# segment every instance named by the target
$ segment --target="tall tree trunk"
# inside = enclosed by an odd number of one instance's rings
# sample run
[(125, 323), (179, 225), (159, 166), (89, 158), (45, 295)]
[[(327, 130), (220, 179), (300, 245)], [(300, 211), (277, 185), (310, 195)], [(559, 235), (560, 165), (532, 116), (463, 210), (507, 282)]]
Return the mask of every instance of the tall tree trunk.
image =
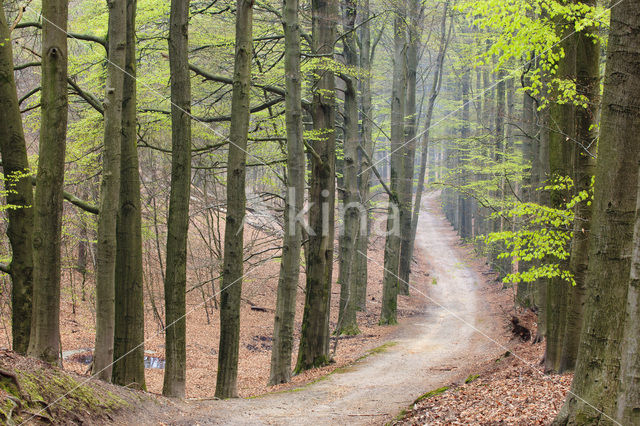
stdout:
[(303, 209), (305, 178), (305, 156), (304, 152), (301, 98), (302, 94), (300, 64), (300, 35), (298, 11), (299, 7), (299, 0), (283, 0), (283, 23), (285, 38), (285, 83), (286, 87), (285, 110), (287, 133), (287, 192), (285, 196), (283, 251), (278, 286), (269, 384), (274, 385), (291, 381), (291, 360), (293, 348), (293, 339), (297, 289), (299, 277), (302, 231), (302, 226), (295, 218)]
[(31, 329), (33, 282), (33, 253), (32, 244), (34, 220), (33, 215), (33, 193), (25, 139), (22, 124), (14, 77), (11, 35), (3, 9), (0, 5), (0, 40), (7, 41), (0, 44), (0, 109), (4, 115), (3, 122), (0, 126), (0, 149), (5, 187), (8, 191), (6, 199), (8, 205), (18, 206), (7, 211), (8, 221), (7, 235), (11, 243), (12, 259), (9, 267), (12, 283), (11, 303), (12, 307), (12, 349), (24, 355), (27, 351)]
[[(549, 164), (551, 177), (559, 178), (572, 175), (571, 160), (573, 149), (572, 141), (575, 137), (575, 107), (569, 103), (554, 102), (550, 108), (550, 115)], [(547, 291), (547, 299), (546, 322), (547, 326), (545, 362), (545, 370), (557, 372), (559, 368), (562, 351), (567, 304), (568, 286), (567, 282), (559, 278), (546, 279)], [(561, 46), (564, 51), (564, 57), (559, 60), (557, 74), (558, 78), (571, 79), (575, 78), (576, 41), (577, 37), (568, 33), (573, 31), (573, 27), (568, 27), (561, 32), (563, 39)], [(561, 209), (565, 208), (566, 204), (563, 194), (558, 191), (551, 191), (551, 207)], [(563, 269), (569, 269), (569, 261), (561, 261), (559, 266)], [(555, 96), (561, 96), (556, 92)]]
[[(412, 251), (415, 246), (415, 241), (424, 188), (428, 161), (430, 129), (436, 100), (439, 93), (442, 81), (442, 74), (446, 50), (448, 45), (447, 26), (447, 17), (449, 5), (449, 1), (447, 0), (444, 5), (442, 15), (440, 34), (439, 51), (436, 60), (430, 94), (427, 105), (424, 122), (424, 128), (421, 139), (421, 148), (420, 167), (417, 180), (418, 184), (416, 190), (415, 202), (413, 204), (413, 208), (410, 234), (412, 242), (410, 246)], [(412, 257), (413, 251), (409, 252)]]
[(171, 79), (172, 156), (171, 165), (171, 182), (166, 249), (166, 271), (164, 284), (166, 321), (167, 327), (165, 333), (166, 351), (166, 362), (163, 387), (164, 396), (185, 397), (186, 375), (186, 263), (189, 221), (189, 210), (191, 179), (191, 119), (190, 114), (191, 90), (188, 60), (188, 34), (189, 0), (171, 0), (171, 6), (168, 43)]
[(61, 240), (62, 212), (68, 104), (67, 93), (67, 33), (68, 2), (64, 0), (42, 0), (42, 60), (41, 121), (38, 168), (34, 203), (33, 256), (34, 263), (33, 276), (34, 286), (32, 324), (28, 351), (29, 355), (53, 363), (58, 363), (60, 350), (59, 318), (60, 308)]
[(420, 43), (422, 16), (420, 9), (420, 2), (416, 0), (409, 0), (408, 8), (409, 20), (407, 35), (406, 60), (406, 85), (405, 126), (404, 130), (405, 136), (403, 161), (399, 191), (401, 214), (400, 225), (401, 241), (399, 265), (399, 292), (403, 295), (408, 295), (413, 250), (411, 236), (412, 205), (413, 197), (414, 165), (415, 164), (417, 125), (416, 89), (418, 61), (418, 51)]
[[(540, 133), (537, 156), (537, 174), (541, 183), (547, 180), (549, 175), (549, 132), (548, 128), (549, 124), (549, 108), (545, 108), (539, 112), (538, 122), (539, 134)], [(547, 330), (547, 309), (546, 305), (547, 299), (547, 288), (546, 281), (539, 279), (534, 283), (535, 289), (534, 297), (536, 306), (538, 310), (537, 333), (533, 342), (542, 342), (546, 336)], [(542, 205), (549, 205), (550, 201), (548, 191), (538, 191), (538, 203)]]
[(93, 374), (106, 381), (111, 381), (114, 338), (115, 310), (115, 284), (116, 230), (120, 184), (120, 168), (122, 117), (122, 107), (124, 76), (123, 72), (126, 58), (126, 0), (110, 0), (109, 5), (108, 39), (109, 47), (104, 107), (104, 139), (103, 168), (100, 197), (100, 212), (98, 218), (96, 265), (96, 329), (93, 365)]
[(114, 361), (112, 376), (112, 381), (117, 384), (127, 386), (134, 385), (141, 389), (145, 389), (144, 360), (144, 313), (142, 251), (140, 178), (137, 148), (136, 97), (136, 61), (135, 36), (136, 0), (127, 0), (126, 57), (122, 114), (121, 167), (119, 210), (117, 224), (116, 278), (115, 297)]
[[(523, 127), (522, 154), (524, 159), (531, 162), (529, 169), (525, 170), (522, 185), (522, 200), (525, 202), (536, 202), (537, 198), (537, 194), (536, 190), (539, 184), (539, 179), (537, 175), (538, 141), (536, 127), (536, 113), (535, 100), (527, 89), (523, 95), (522, 118)], [(521, 307), (528, 308), (534, 306), (533, 295), (533, 283), (520, 281), (522, 282), (517, 283), (516, 304)], [(526, 88), (531, 84), (530, 71), (527, 70), (522, 77)], [(519, 270), (526, 270), (531, 266), (532, 262), (527, 262), (520, 259), (519, 264)]]
[[(344, 178), (343, 189), (343, 232), (341, 236), (339, 268), (340, 300), (337, 334), (355, 335), (359, 333), (356, 316), (356, 290), (354, 276), (354, 267), (356, 258), (363, 256), (356, 253), (356, 243), (361, 219), (366, 220), (366, 210), (361, 218), (362, 206), (357, 186), (359, 134), (357, 88), (356, 78), (350, 76), (345, 78), (346, 86), (344, 108), (344, 157), (343, 174)], [(354, 0), (345, 0), (344, 13), (344, 30), (345, 36), (343, 40), (344, 47), (345, 65), (355, 69), (358, 65), (355, 25), (356, 15), (356, 5)]]
[[(626, 307), (620, 364), (620, 383), (617, 394), (615, 418), (622, 424), (635, 425), (640, 424), (640, 338), (638, 334), (640, 327), (640, 216), (637, 212), (640, 212), (640, 205), (637, 204), (633, 240), (633, 255), (632, 255)], [(636, 199), (640, 202), (640, 192)], [(640, 23), (639, 18), (635, 26)], [(640, 182), (638, 187), (640, 191)]]
[[(600, 100), (600, 77), (599, 73), (600, 47), (594, 38), (598, 31), (593, 26), (576, 33), (576, 92), (588, 100), (588, 107), (575, 107), (575, 115), (574, 184), (576, 193), (590, 190), (595, 169), (595, 161), (597, 133), (597, 119)], [(569, 268), (573, 274), (576, 285), (568, 289), (567, 308), (559, 372), (574, 369), (579, 345), (579, 340), (582, 327), (586, 290), (585, 283), (589, 260), (589, 240), (591, 213), (591, 203), (579, 202), (574, 209), (574, 225)], [(593, 7), (597, 6), (595, 0), (589, 0), (581, 3)]]
[(383, 325), (397, 324), (397, 298), (399, 287), (399, 264), (401, 244), (400, 229), (402, 211), (399, 195), (401, 191), (401, 179), (403, 172), (403, 159), (406, 152), (404, 146), (404, 125), (406, 94), (406, 57), (405, 53), (406, 43), (406, 27), (405, 23), (406, 13), (404, 0), (397, 0), (395, 7), (394, 30), (394, 48), (392, 94), (391, 99), (391, 136), (390, 188), (394, 197), (390, 197), (389, 202), (386, 237), (384, 255), (383, 294), (381, 312), (379, 323)]
[[(640, 123), (636, 112), (640, 109), (640, 75), (637, 71), (640, 66), (640, 2), (626, 1), (623, 7), (612, 7), (605, 77), (595, 182), (588, 271), (586, 280), (587, 294), (583, 327), (572, 389), (556, 420), (560, 424), (595, 424), (608, 421), (615, 412), (625, 311), (631, 266), (633, 232), (637, 193)], [(637, 337), (637, 328), (632, 331)]]
[[(296, 372), (324, 365), (329, 362), (329, 331), (328, 322), (330, 306), (334, 237), (335, 173), (335, 84), (334, 73), (325, 64), (320, 64), (313, 72), (313, 85), (314, 89), (311, 110), (316, 137), (312, 144), (311, 176), (308, 202), (312, 206), (309, 213), (309, 225), (312, 231), (309, 236), (306, 282), (306, 294)], [(334, 53), (338, 7), (336, 0), (312, 0), (312, 49), (314, 54), (332, 58)]]
[(361, 204), (367, 211), (367, 226), (361, 225), (356, 244), (356, 250), (354, 280), (357, 308), (362, 311), (366, 310), (366, 300), (368, 276), (368, 268), (369, 222), (368, 213), (370, 205), (369, 199), (370, 189), (371, 166), (363, 157), (373, 158), (372, 113), (372, 104), (371, 85), (372, 75), (371, 61), (373, 54), (371, 45), (369, 0), (362, 0), (362, 20), (360, 40), (360, 67), (363, 74), (360, 78), (361, 102), (362, 115), (361, 134), (362, 145), (360, 149), (366, 151), (360, 155), (359, 187)]
[(246, 200), (245, 188), (247, 139), (250, 114), (250, 99), (252, 44), (253, 0), (237, 0), (236, 38), (232, 100), (230, 138), (227, 174), (227, 209), (225, 225), (224, 251), (221, 298), (219, 355), (215, 396), (219, 398), (233, 398), (238, 396), (237, 387), (237, 376), (239, 345), (241, 292), (243, 273), (243, 243)]
[[(464, 168), (468, 160), (467, 152), (469, 144), (470, 130), (470, 103), (469, 98), (471, 82), (471, 77), (470, 70), (464, 70), (462, 77), (461, 87), (462, 93), (462, 125), (460, 135), (462, 140), (458, 144), (458, 156), (460, 180), (460, 185), (463, 186), (468, 183), (468, 178), (467, 173)], [(465, 195), (458, 193), (459, 222), (459, 231), (460, 237), (464, 240), (468, 240), (471, 236), (471, 199)]]

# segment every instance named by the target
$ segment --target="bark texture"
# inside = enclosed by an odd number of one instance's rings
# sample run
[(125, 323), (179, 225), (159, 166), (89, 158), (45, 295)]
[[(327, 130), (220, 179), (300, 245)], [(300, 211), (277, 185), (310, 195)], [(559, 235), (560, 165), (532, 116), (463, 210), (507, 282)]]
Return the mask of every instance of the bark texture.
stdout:
[(172, 397), (184, 397), (186, 382), (186, 276), (191, 178), (191, 119), (190, 115), (191, 91), (188, 58), (188, 34), (189, 0), (172, 0), (169, 27), (169, 55), (171, 79), (171, 93), (172, 149), (170, 202), (168, 217), (166, 271), (164, 284), (166, 321), (167, 327), (165, 333), (166, 351), (166, 362), (163, 387), (163, 394)]
[[(573, 160), (575, 193), (590, 190), (595, 169), (595, 156), (597, 152), (597, 121), (600, 98), (599, 58), (600, 44), (593, 41), (597, 31), (594, 27), (588, 27), (576, 34), (576, 92), (587, 100), (587, 107), (575, 107), (575, 143)], [(574, 210), (575, 217), (569, 264), (569, 270), (573, 273), (576, 285), (568, 289), (567, 307), (561, 356), (558, 371), (562, 372), (574, 369), (579, 345), (580, 333), (582, 328), (586, 289), (585, 283), (589, 260), (589, 249), (591, 212), (592, 206), (585, 201), (577, 204)], [(596, 6), (595, 0), (581, 2), (592, 7)]]
[[(344, 78), (346, 84), (344, 108), (344, 117), (343, 204), (342, 208), (343, 220), (343, 229), (340, 238), (340, 258), (338, 279), (340, 286), (340, 297), (338, 326), (335, 334), (355, 335), (360, 333), (356, 318), (356, 289), (354, 277), (355, 262), (357, 258), (363, 256), (356, 253), (356, 244), (361, 219), (366, 221), (366, 210), (362, 216), (360, 197), (357, 184), (358, 164), (358, 147), (359, 143), (357, 81), (354, 76), (348, 76)], [(346, 66), (355, 68), (358, 64), (355, 27), (356, 13), (356, 5), (354, 0), (346, 0), (344, 7), (344, 54)]]
[(391, 151), (390, 168), (390, 188), (394, 197), (390, 197), (389, 203), (384, 256), (383, 295), (379, 325), (392, 325), (397, 323), (397, 298), (399, 287), (399, 264), (401, 244), (400, 228), (402, 212), (400, 198), (399, 198), (403, 165), (404, 147), (404, 125), (406, 94), (406, 27), (405, 23), (406, 13), (404, 1), (398, 0), (395, 5), (393, 75), (391, 101), (391, 122), (390, 147)]
[(93, 365), (93, 374), (106, 381), (111, 381), (113, 355), (115, 314), (115, 285), (116, 231), (120, 184), (120, 168), (122, 117), (122, 106), (125, 62), (126, 58), (126, 0), (112, 0), (108, 2), (109, 9), (108, 36), (109, 48), (104, 105), (104, 138), (103, 165), (98, 222), (96, 262), (96, 329)]
[(361, 114), (362, 118), (361, 129), (361, 144), (359, 154), (360, 158), (359, 185), (361, 203), (367, 211), (367, 224), (362, 226), (358, 235), (356, 245), (354, 280), (357, 310), (366, 311), (366, 301), (368, 274), (368, 260), (367, 256), (369, 241), (369, 220), (368, 213), (370, 204), (369, 200), (371, 172), (371, 164), (365, 159), (373, 157), (373, 138), (371, 81), (372, 77), (371, 59), (373, 55), (371, 41), (370, 11), (369, 0), (363, 0), (361, 7), (362, 23), (360, 29), (360, 67), (363, 73), (360, 78), (361, 104)]
[(587, 295), (581, 339), (572, 389), (556, 420), (560, 424), (585, 424), (610, 423), (614, 414), (619, 381), (622, 335), (631, 264), (634, 221), (635, 217), (640, 146), (637, 141), (640, 130), (638, 115), (640, 108), (640, 76), (637, 71), (640, 67), (640, 2), (629, 1), (612, 9), (600, 127), (600, 135), (594, 194), (592, 227), (587, 278)]
[(227, 211), (225, 225), (224, 250), (221, 297), (219, 357), (215, 396), (219, 398), (230, 398), (237, 397), (237, 377), (240, 325), (240, 309), (243, 269), (243, 253), (244, 219), (246, 203), (245, 185), (246, 169), (246, 152), (250, 112), (253, 0), (238, 0), (236, 18), (236, 39), (234, 69), (234, 80), (232, 96), (230, 139), (227, 174)]
[(114, 334), (114, 362), (111, 380), (116, 384), (146, 389), (144, 370), (144, 324), (141, 211), (139, 160), (137, 150), (136, 93), (136, 62), (135, 39), (136, 0), (127, 0), (126, 62), (123, 95), (122, 118), (121, 167), (119, 205), (117, 224), (116, 283), (115, 291), (116, 315)]
[(3, 111), (4, 119), (0, 127), (0, 149), (5, 187), (8, 191), (6, 198), (7, 205), (18, 206), (7, 211), (8, 222), (7, 233), (11, 246), (12, 258), (8, 268), (12, 283), (11, 303), (12, 309), (12, 347), (14, 351), (23, 354), (27, 353), (31, 328), (33, 285), (33, 251), (32, 247), (33, 229), (33, 193), (25, 139), (22, 124), (14, 77), (14, 69), (11, 42), (11, 36), (3, 8), (0, 7), (0, 39), (6, 42), (0, 42), (0, 111)]
[(59, 325), (60, 302), (61, 232), (68, 101), (67, 94), (67, 29), (68, 2), (64, 0), (43, 0), (42, 5), (42, 64), (41, 119), (38, 168), (34, 203), (33, 258), (34, 262), (33, 277), (34, 286), (32, 322), (28, 354), (51, 363), (59, 363), (60, 344)]
[(300, 64), (300, 33), (298, 12), (299, 0), (283, 0), (283, 23), (285, 38), (285, 83), (286, 87), (285, 110), (287, 133), (287, 193), (285, 197), (285, 225), (283, 241), (283, 251), (278, 284), (274, 331), (269, 384), (274, 385), (291, 381), (291, 361), (293, 349), (296, 300), (297, 287), (299, 283), (302, 227), (295, 217), (303, 210), (305, 178), (305, 159), (303, 137), (302, 112), (301, 98), (302, 94)]
[[(294, 371), (298, 372), (327, 364), (329, 360), (329, 316), (333, 259), (335, 186), (335, 79), (331, 68), (319, 63), (317, 68), (313, 70), (313, 101), (310, 109), (315, 136), (311, 146), (313, 150), (309, 194), (309, 204), (313, 203), (309, 213), (309, 225), (312, 231), (309, 236), (305, 303), (297, 364)], [(312, 49), (315, 54), (333, 58), (336, 36), (336, 23), (338, 16), (337, 0), (312, 0)]]

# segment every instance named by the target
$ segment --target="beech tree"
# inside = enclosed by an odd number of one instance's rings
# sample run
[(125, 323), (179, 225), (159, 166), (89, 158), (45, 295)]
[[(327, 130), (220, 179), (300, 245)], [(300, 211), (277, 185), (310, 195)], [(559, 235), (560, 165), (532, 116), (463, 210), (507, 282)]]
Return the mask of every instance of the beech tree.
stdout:
[(166, 269), (165, 280), (165, 307), (167, 328), (165, 333), (166, 341), (166, 360), (163, 391), (164, 396), (184, 397), (186, 382), (186, 318), (187, 246), (189, 223), (189, 211), (191, 180), (191, 92), (188, 59), (188, 34), (189, 0), (172, 0), (169, 28), (169, 55), (171, 74), (172, 154), (171, 169), (171, 188), (168, 220)]
[(334, 73), (331, 68), (336, 37), (336, 25), (338, 14), (338, 5), (336, 0), (312, 0), (312, 53), (320, 58), (312, 72), (313, 90), (313, 98), (310, 110), (313, 122), (314, 137), (311, 144), (310, 183), (308, 202), (314, 204), (309, 213), (309, 226), (311, 231), (307, 245), (306, 293), (297, 363), (294, 372), (298, 372), (325, 365), (329, 362), (329, 317), (333, 264), (333, 248), (335, 215), (334, 211), (335, 201), (335, 86)]
[(240, 326), (240, 308), (243, 271), (243, 253), (244, 223), (246, 199), (245, 191), (246, 155), (250, 110), (250, 97), (252, 46), (253, 0), (238, 0), (236, 16), (236, 42), (234, 68), (234, 81), (232, 98), (230, 139), (227, 173), (227, 208), (225, 226), (223, 272), (221, 295), (220, 334), (216, 397), (221, 398), (237, 397), (237, 375)]
[(123, 89), (120, 192), (116, 228), (117, 246), (116, 261), (115, 314), (114, 343), (114, 362), (111, 381), (120, 385), (146, 388), (144, 372), (144, 327), (142, 249), (142, 229), (139, 162), (137, 147), (136, 88), (136, 56), (135, 29), (137, 0), (127, 0), (126, 9), (126, 32), (125, 73)]
[(51, 363), (59, 363), (60, 345), (59, 320), (60, 308), (60, 273), (62, 212), (68, 102), (67, 91), (67, 33), (68, 2), (64, 0), (42, 0), (42, 87), (39, 154), (34, 203), (33, 258), (34, 263), (33, 276), (34, 287), (32, 320), (28, 354)]
[(637, 140), (640, 130), (637, 112), (640, 107), (640, 81), (636, 71), (640, 63), (640, 2), (628, 1), (611, 10), (611, 20), (600, 124), (600, 136), (598, 146), (598, 159), (596, 167), (588, 270), (586, 284), (587, 291), (584, 318), (574, 377), (570, 393), (555, 422), (559, 424), (593, 424), (610, 421), (616, 414), (616, 400), (619, 394), (620, 364), (625, 314), (633, 248), (632, 239), (637, 196), (638, 162), (640, 151)]
[(394, 6), (394, 38), (393, 75), (391, 99), (390, 170), (390, 189), (393, 195), (389, 201), (384, 259), (383, 294), (381, 313), (379, 323), (383, 325), (392, 325), (397, 323), (397, 298), (399, 287), (399, 262), (401, 246), (400, 230), (402, 221), (403, 209), (401, 205), (400, 192), (401, 178), (404, 170), (403, 163), (406, 150), (405, 147), (404, 130), (406, 95), (406, 28), (405, 24), (406, 14), (406, 6), (403, 0), (397, 0)]
[(120, 185), (120, 167), (124, 73), (126, 54), (126, 0), (112, 0), (109, 6), (109, 46), (107, 60), (107, 79), (105, 90), (104, 113), (104, 144), (103, 169), (100, 196), (100, 213), (98, 217), (98, 230), (96, 262), (96, 328), (93, 372), (106, 382), (111, 380), (115, 318), (115, 274), (116, 230)]
[(299, 4), (298, 0), (283, 0), (283, 25), (285, 37), (285, 65), (286, 103), (285, 107), (287, 138), (287, 190), (285, 197), (283, 251), (278, 284), (269, 384), (273, 385), (288, 382), (291, 377), (291, 361), (294, 339), (294, 328), (297, 286), (299, 281), (302, 232), (302, 226), (296, 219), (296, 215), (304, 209), (305, 164), (302, 117), (302, 85), (300, 67), (300, 43)]
[(11, 244), (12, 258), (8, 265), (0, 264), (0, 271), (7, 273), (11, 276), (12, 286), (11, 298), (12, 316), (12, 346), (14, 351), (25, 354), (29, 346), (29, 338), (31, 330), (33, 284), (33, 252), (32, 248), (33, 228), (33, 193), (27, 151), (15, 83), (11, 33), (3, 7), (0, 12), (0, 109), (4, 115), (3, 123), (0, 127), (0, 148), (7, 205), (15, 206), (7, 210), (8, 222), (7, 235)]

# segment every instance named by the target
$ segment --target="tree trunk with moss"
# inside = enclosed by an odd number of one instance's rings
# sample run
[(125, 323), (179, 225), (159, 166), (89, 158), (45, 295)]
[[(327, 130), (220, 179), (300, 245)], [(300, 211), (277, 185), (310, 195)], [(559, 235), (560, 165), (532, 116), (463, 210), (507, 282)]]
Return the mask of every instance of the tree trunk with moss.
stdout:
[(95, 346), (93, 364), (93, 374), (106, 381), (111, 381), (114, 338), (115, 310), (115, 283), (116, 233), (120, 184), (120, 168), (122, 117), (122, 107), (124, 76), (122, 71), (125, 67), (126, 53), (126, 0), (110, 0), (109, 5), (108, 32), (109, 47), (104, 106), (104, 141), (102, 178), (100, 196), (100, 210), (98, 219), (96, 263), (96, 323)]
[(42, 5), (42, 75), (40, 135), (38, 167), (34, 203), (33, 258), (34, 263), (33, 276), (34, 285), (32, 322), (28, 354), (51, 363), (59, 363), (60, 345), (59, 319), (60, 309), (61, 243), (62, 212), (68, 104), (67, 91), (67, 32), (68, 2), (64, 0), (43, 0)]
[(240, 332), (240, 309), (243, 272), (243, 243), (246, 200), (245, 188), (247, 139), (250, 115), (250, 96), (251, 76), (253, 0), (237, 0), (236, 35), (233, 90), (232, 95), (230, 139), (227, 173), (227, 210), (225, 224), (224, 251), (221, 298), (219, 355), (215, 396), (219, 398), (233, 398), (238, 396), (237, 387), (237, 376)]
[(0, 127), (0, 152), (4, 177), (4, 185), (7, 192), (6, 199), (7, 205), (16, 206), (7, 210), (8, 225), (7, 234), (11, 245), (12, 259), (8, 268), (12, 283), (11, 303), (12, 311), (12, 347), (14, 351), (23, 354), (27, 353), (31, 328), (33, 285), (33, 253), (32, 244), (34, 219), (33, 214), (33, 193), (25, 139), (23, 130), (14, 77), (11, 36), (3, 9), (0, 6), (0, 40), (8, 40), (0, 43), (0, 111), (3, 111), (4, 119)]
[(122, 118), (121, 162), (120, 188), (117, 227), (116, 278), (115, 299), (114, 360), (112, 379), (113, 383), (125, 386), (131, 386), (142, 389), (146, 389), (144, 370), (144, 310), (143, 287), (141, 205), (139, 163), (137, 148), (136, 91), (136, 61), (135, 36), (136, 0), (127, 0), (126, 22), (126, 60), (123, 95)]
[[(307, 255), (306, 292), (301, 334), (296, 368), (295, 373), (327, 364), (329, 360), (329, 327), (328, 323), (331, 293), (334, 234), (335, 174), (335, 87), (334, 72), (321, 62), (312, 72), (314, 92), (310, 111), (313, 121), (314, 138), (311, 144), (312, 151), (309, 202), (312, 206), (309, 213), (309, 225), (312, 231), (309, 236)], [(314, 54), (333, 58), (336, 35), (336, 24), (338, 17), (338, 6), (336, 0), (312, 0), (312, 50)]]
[[(640, 123), (638, 112), (640, 108), (640, 75), (637, 71), (640, 67), (640, 3), (628, 1), (621, 7), (612, 8), (600, 126), (600, 133), (595, 180), (588, 272), (586, 282), (587, 292), (583, 326), (572, 388), (556, 420), (556, 424), (585, 424), (610, 423), (615, 414), (619, 388), (621, 351), (632, 255), (637, 195)], [(637, 337), (637, 328), (633, 332)]]
[(402, 210), (400, 204), (401, 177), (403, 173), (404, 139), (404, 125), (406, 94), (406, 57), (405, 53), (406, 43), (406, 27), (405, 22), (406, 14), (404, 0), (399, 0), (395, 6), (393, 73), (391, 103), (391, 133), (390, 188), (393, 195), (389, 200), (384, 257), (383, 292), (380, 320), (380, 325), (391, 325), (397, 323), (397, 298), (399, 287), (399, 264), (401, 245), (400, 229)]
[(189, 0), (172, 0), (169, 27), (169, 55), (171, 78), (171, 111), (172, 133), (171, 183), (166, 250), (166, 271), (164, 284), (166, 321), (165, 341), (166, 345), (165, 353), (166, 361), (163, 388), (163, 396), (184, 397), (186, 384), (186, 282), (187, 252), (189, 221), (189, 211), (191, 180), (191, 119), (190, 115), (191, 91), (188, 58), (188, 34)]

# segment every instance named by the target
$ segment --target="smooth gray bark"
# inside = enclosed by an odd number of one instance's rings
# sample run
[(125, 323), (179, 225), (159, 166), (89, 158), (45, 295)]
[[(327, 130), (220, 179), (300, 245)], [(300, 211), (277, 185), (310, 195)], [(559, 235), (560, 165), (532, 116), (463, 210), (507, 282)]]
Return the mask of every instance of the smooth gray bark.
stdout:
[(122, 107), (124, 76), (123, 72), (126, 59), (126, 0), (109, 0), (108, 33), (109, 49), (104, 103), (104, 138), (103, 165), (97, 235), (96, 268), (96, 328), (93, 373), (103, 380), (111, 381), (115, 318), (115, 283), (116, 233), (120, 184), (120, 168), (122, 117)]

